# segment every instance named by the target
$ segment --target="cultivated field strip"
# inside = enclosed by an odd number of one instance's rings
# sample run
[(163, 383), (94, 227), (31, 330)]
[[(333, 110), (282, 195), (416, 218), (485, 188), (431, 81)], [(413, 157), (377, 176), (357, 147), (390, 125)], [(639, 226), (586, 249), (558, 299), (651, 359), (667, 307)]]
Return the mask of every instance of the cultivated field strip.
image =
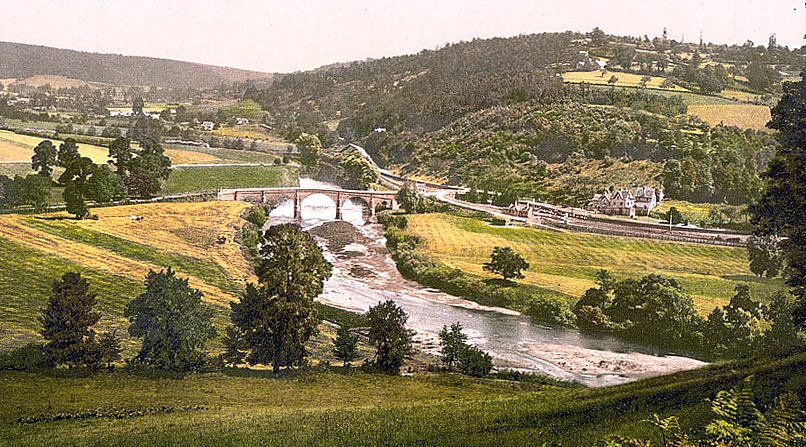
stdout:
[[(162, 266), (135, 260), (118, 255), (108, 250), (98, 248), (91, 245), (79, 243), (28, 227), (21, 222), (18, 216), (3, 216), (0, 220), (0, 236), (46, 253), (60, 256), (80, 264), (99, 270), (141, 281), (144, 279), (149, 270), (160, 270)], [(188, 276), (190, 285), (203, 292), (205, 301), (220, 306), (227, 306), (235, 297), (193, 276)]]
[(482, 270), (482, 263), (487, 261), (494, 246), (510, 246), (530, 263), (530, 269), (525, 272), (525, 283), (547, 288), (577, 297), (595, 284), (596, 272), (600, 269), (608, 269), (620, 278), (635, 278), (651, 273), (657, 273), (677, 279), (694, 298), (699, 311), (707, 314), (717, 305), (725, 304), (733, 295), (736, 282), (747, 282), (755, 299), (764, 300), (781, 287), (780, 281), (755, 278), (749, 271), (746, 251), (742, 248), (724, 247), (623, 237), (615, 237), (581, 233), (564, 233), (533, 229), (491, 226), (481, 221), (439, 214), (408, 216), (408, 230), (422, 238), (421, 249), (449, 265), (475, 274), (490, 276)]

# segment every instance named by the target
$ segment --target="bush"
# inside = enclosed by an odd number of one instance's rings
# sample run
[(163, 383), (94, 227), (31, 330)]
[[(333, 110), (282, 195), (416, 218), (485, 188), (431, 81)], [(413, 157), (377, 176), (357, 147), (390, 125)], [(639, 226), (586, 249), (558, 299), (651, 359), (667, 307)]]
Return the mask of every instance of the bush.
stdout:
[(488, 375), (493, 367), (492, 358), (489, 354), (474, 346), (469, 346), (459, 353), (457, 364), (460, 371), (464, 374), (476, 377), (484, 377)]
[(259, 206), (253, 206), (250, 210), (244, 219), (253, 224), (258, 228), (262, 228), (265, 223), (267, 219), (266, 211), (263, 207)]
[(22, 347), (8, 351), (0, 352), (0, 370), (34, 371), (39, 369), (50, 368), (54, 366), (52, 361), (46, 354), (42, 345), (35, 343), (30, 343)]

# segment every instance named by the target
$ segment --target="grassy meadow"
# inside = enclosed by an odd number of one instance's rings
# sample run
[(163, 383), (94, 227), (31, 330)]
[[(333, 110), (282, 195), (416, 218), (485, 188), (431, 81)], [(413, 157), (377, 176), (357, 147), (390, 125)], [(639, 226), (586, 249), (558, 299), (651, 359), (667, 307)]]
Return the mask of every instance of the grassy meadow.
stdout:
[[(204, 292), (204, 299), (218, 310), (217, 322), (223, 325), (228, 305), (237, 295), (252, 274), (235, 241), (235, 235), (242, 222), (240, 216), (249, 205), (241, 202), (204, 202), (200, 203), (165, 203), (93, 209), (100, 219), (79, 221), (68, 219), (65, 213), (54, 213), (38, 216), (0, 215), (0, 253), (6, 264), (0, 272), (0, 296), (4, 297), (0, 310), (0, 349), (20, 346), (26, 342), (38, 339), (38, 310), (46, 303), (52, 281), (67, 271), (79, 270), (90, 279), (92, 288), (98, 295), (102, 313), (101, 328), (126, 328), (122, 316), (123, 306), (143, 289), (142, 282), (148, 270), (172, 266), (179, 275), (190, 279), (190, 285)], [(143, 216), (143, 221), (131, 221), (130, 215)], [(219, 236), (227, 237), (225, 244), (216, 243)]]
[[(475, 446), (537, 445), (590, 446), (613, 435), (647, 438), (661, 446), (659, 432), (644, 421), (654, 413), (679, 416), (682, 428), (700, 426), (712, 416), (706, 399), (754, 374), (758, 396), (771, 396), (790, 389), (803, 394), (806, 357), (802, 354), (788, 359), (729, 363), (604, 389), (562, 388), (489, 379), (473, 379), (452, 374), (418, 374), (412, 377), (397, 377), (349, 372), (342, 369), (329, 372), (299, 372), (275, 376), (268, 371), (226, 370), (220, 373), (194, 374), (179, 378), (146, 377), (118, 372), (79, 378), (67, 371), (44, 373), (0, 372), (0, 393), (9, 397), (0, 401), (0, 445), (28, 446), (95, 445), (176, 445), (219, 446), (295, 445), (326, 446), (384, 445)], [(113, 410), (149, 411), (153, 414), (118, 418), (104, 417)], [(57, 421), (46, 420), (60, 414), (85, 416)], [(35, 422), (22, 422), (22, 418), (46, 419)], [(159, 411), (168, 406), (173, 412)]]
[(297, 173), (295, 168), (288, 166), (216, 166), (214, 167), (190, 167), (173, 169), (169, 178), (163, 186), (163, 193), (167, 195), (199, 191), (212, 191), (222, 188), (295, 186), (297, 182)]
[(488, 260), (494, 246), (510, 246), (530, 263), (523, 283), (553, 290), (578, 298), (587, 289), (595, 286), (595, 274), (601, 268), (609, 270), (618, 278), (637, 277), (652, 273), (657, 273), (677, 279), (692, 295), (698, 310), (705, 315), (718, 305), (726, 304), (732, 296), (737, 282), (748, 282), (755, 298), (763, 301), (784, 285), (779, 281), (756, 278), (749, 270), (746, 251), (742, 248), (722, 247), (634, 238), (601, 236), (593, 234), (562, 232), (516, 227), (494, 227), (480, 220), (441, 214), (408, 215), (408, 231), (422, 238), (420, 249), (448, 265), (480, 276), (493, 277), (482, 270), (482, 264)]

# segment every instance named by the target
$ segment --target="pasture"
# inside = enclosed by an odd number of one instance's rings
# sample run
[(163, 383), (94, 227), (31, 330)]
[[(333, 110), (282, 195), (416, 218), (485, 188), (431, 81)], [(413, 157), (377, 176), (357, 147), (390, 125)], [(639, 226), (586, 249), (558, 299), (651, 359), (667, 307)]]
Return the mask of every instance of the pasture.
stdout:
[[(618, 80), (614, 85), (617, 87), (637, 87), (641, 86), (641, 79), (645, 76), (637, 74), (620, 72), (606, 72), (603, 77), (599, 71), (581, 71), (573, 72), (565, 72), (562, 74), (563, 82), (576, 84), (584, 82), (589, 84), (602, 85), (610, 85), (608, 82), (612, 76), (616, 76)], [(646, 83), (646, 88), (668, 91), (688, 92), (689, 90), (674, 84), (673, 88), (664, 89), (659, 86), (664, 82), (665, 78), (654, 76), (649, 76), (650, 80)]]
[(202, 191), (214, 191), (221, 188), (254, 187), (266, 187), (297, 186), (297, 173), (296, 168), (288, 166), (222, 166), (206, 167), (187, 167), (173, 169), (169, 178), (163, 187), (163, 193), (167, 195), (189, 192)]
[(745, 129), (763, 130), (769, 131), (765, 124), (771, 119), (770, 108), (762, 105), (746, 104), (731, 104), (727, 105), (717, 104), (711, 105), (688, 105), (688, 113), (696, 116), (713, 126), (721, 124), (728, 126), (736, 126)]
[(477, 219), (459, 217), (443, 214), (408, 215), (408, 231), (422, 238), (420, 250), (448, 265), (481, 276), (494, 277), (482, 269), (482, 263), (487, 262), (494, 246), (509, 246), (522, 255), (530, 265), (522, 282), (579, 297), (589, 288), (595, 286), (595, 274), (600, 269), (607, 269), (620, 279), (657, 273), (677, 279), (691, 294), (700, 313), (706, 315), (716, 306), (726, 304), (733, 295), (736, 282), (745, 282), (750, 285), (754, 298), (764, 301), (774, 292), (783, 288), (781, 281), (756, 278), (749, 270), (746, 251), (742, 248), (722, 247), (634, 238), (612, 237), (583, 233), (568, 233), (518, 227), (495, 227)]
[[(573, 447), (588, 447), (615, 435), (652, 439), (653, 445), (661, 445), (660, 432), (646, 421), (654, 412), (664, 417), (676, 414), (683, 429), (704, 425), (713, 415), (706, 399), (712, 399), (719, 390), (730, 388), (748, 375), (754, 375), (758, 395), (770, 396), (789, 390), (802, 390), (806, 357), (802, 354), (784, 359), (734, 362), (603, 389), (565, 388), (490, 379), (474, 379), (453, 374), (417, 374), (412, 377), (373, 375), (337, 368), (326, 372), (302, 371), (275, 375), (267, 371), (233, 369), (181, 377), (148, 377), (118, 372), (82, 377), (77, 374), (0, 371), (0, 394), (10, 397), (0, 401), (0, 444), (20, 446), (181, 445), (210, 446), (305, 446), (408, 445), (449, 446), (558, 445)], [(59, 414), (68, 416), (62, 420), (48, 420)]]

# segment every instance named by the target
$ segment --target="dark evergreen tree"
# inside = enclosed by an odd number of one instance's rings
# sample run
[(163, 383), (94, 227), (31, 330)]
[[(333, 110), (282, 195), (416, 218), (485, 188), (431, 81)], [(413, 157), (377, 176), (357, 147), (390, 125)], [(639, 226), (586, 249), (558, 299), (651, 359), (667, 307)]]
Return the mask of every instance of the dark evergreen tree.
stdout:
[(44, 349), (54, 363), (59, 364), (94, 366), (97, 362), (97, 348), (94, 343), (94, 331), (90, 328), (100, 320), (101, 314), (94, 309), (96, 302), (96, 295), (89, 291), (89, 282), (78, 272), (68, 272), (63, 275), (60, 280), (53, 282), (52, 292), (47, 305), (41, 312), (40, 321), (43, 327), (41, 333), (47, 342)]
[(777, 137), (781, 144), (775, 157), (769, 164), (768, 169), (764, 176), (766, 183), (766, 189), (758, 204), (751, 207), (751, 221), (756, 227), (756, 234), (763, 236), (773, 236), (780, 239), (780, 251), (786, 262), (784, 273), (787, 282), (798, 301), (794, 311), (794, 323), (799, 330), (806, 330), (806, 196), (803, 192), (803, 186), (806, 182), (806, 71), (803, 71), (799, 82), (785, 82), (783, 95), (778, 103), (772, 110), (772, 118), (767, 127), (778, 130)]
[(342, 361), (344, 366), (349, 366), (350, 363), (360, 358), (357, 347), (358, 337), (351, 332), (351, 328), (347, 324), (343, 324), (337, 329), (333, 352), (335, 358)]
[(107, 364), (107, 368), (111, 368), (114, 362), (116, 362), (121, 359), (121, 355), (122, 351), (120, 338), (117, 335), (117, 330), (113, 330), (102, 333), (98, 340), (98, 348), (100, 352), (100, 361)]
[(316, 331), (320, 321), (314, 300), (323, 290), (324, 282), (331, 274), (332, 266), (325, 259), (321, 251), (312, 237), (293, 224), (274, 225), (265, 231), (261, 240), (260, 259), (255, 271), (261, 285), (247, 284), (247, 290), (240, 301), (231, 304), (231, 318), (234, 326), (242, 333), (249, 350), (246, 360), (253, 364), (271, 364), (275, 372), (282, 367), (301, 366), (307, 354), (304, 344)]

